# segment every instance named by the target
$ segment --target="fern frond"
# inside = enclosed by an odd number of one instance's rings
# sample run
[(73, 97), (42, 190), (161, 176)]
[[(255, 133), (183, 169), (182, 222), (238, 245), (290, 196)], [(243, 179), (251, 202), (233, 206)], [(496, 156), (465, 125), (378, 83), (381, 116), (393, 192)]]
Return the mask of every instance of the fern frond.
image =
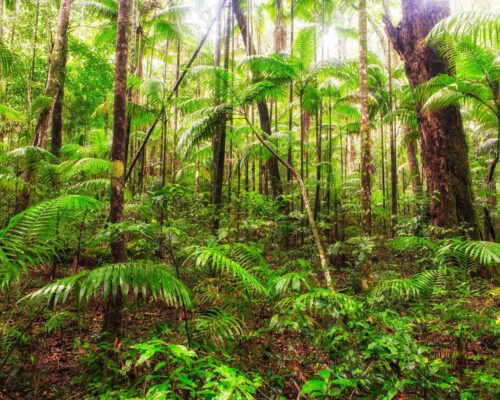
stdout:
[(433, 44), (445, 37), (450, 37), (457, 39), (465, 37), (489, 46), (496, 47), (500, 42), (500, 15), (494, 12), (472, 11), (458, 13), (444, 19), (435, 25), (427, 37), (426, 40)]
[(210, 344), (211, 341), (219, 348), (223, 347), (243, 335), (245, 331), (245, 327), (241, 319), (220, 308), (215, 308), (193, 319), (194, 334), (194, 338), (206, 344)]
[(444, 268), (440, 268), (435, 270), (426, 270), (409, 277), (385, 280), (383, 280), (372, 289), (369, 294), (369, 302), (379, 302), (386, 299), (392, 301), (407, 301), (417, 299), (426, 296), (434, 296), (442, 292), (445, 282), (445, 278), (448, 271)]
[(57, 280), (23, 298), (25, 300), (46, 299), (54, 304), (66, 302), (73, 291), (77, 303), (85, 302), (92, 298), (100, 296), (106, 298), (111, 295), (115, 299), (119, 291), (125, 299), (129, 294), (136, 298), (140, 295), (144, 297), (150, 297), (155, 300), (160, 300), (173, 307), (183, 307), (190, 308), (192, 304), (188, 288), (175, 275), (174, 271), (165, 265), (150, 261), (132, 261), (126, 263), (107, 265), (91, 270), (84, 271), (74, 275)]
[(294, 309), (322, 316), (338, 314), (343, 314), (348, 315), (356, 312), (359, 307), (359, 303), (352, 297), (333, 290), (322, 288), (318, 288), (303, 294), (296, 298), (293, 302), (293, 307)]
[(227, 254), (227, 250), (223, 247), (213, 244), (205, 246), (193, 246), (188, 248), (187, 250), (190, 254), (186, 260), (193, 259), (197, 268), (206, 268), (221, 275), (222, 277), (231, 276), (240, 281), (243, 286), (256, 292), (261, 293), (266, 293), (266, 291), (262, 284), (242, 265)]
[(33, 266), (50, 260), (54, 257), (57, 246), (57, 232), (65, 227), (60, 226), (62, 222), (69, 224), (73, 223), (76, 214), (98, 207), (101, 202), (86, 196), (66, 195), (42, 202), (13, 217), (5, 228), (0, 231), (0, 281), (4, 284), (8, 284), (29, 266)]
[(309, 278), (311, 277), (312, 273), (309, 271), (301, 271), (297, 272), (290, 272), (278, 277), (273, 280), (271, 284), (272, 292), (276, 295), (281, 295), (292, 292), (300, 292), (304, 290), (308, 290), (312, 287), (312, 283)]
[(429, 239), (423, 237), (413, 236), (407, 236), (403, 237), (399, 237), (391, 240), (390, 244), (392, 249), (399, 252), (413, 251), (417, 250), (426, 249), (433, 251), (437, 250), (439, 247), (436, 243)]
[(452, 240), (438, 251), (437, 255), (440, 262), (445, 265), (449, 265), (459, 267), (466, 270), (482, 265), (494, 271), (498, 274), (498, 268), (500, 265), (500, 244), (498, 243), (485, 241), (472, 241)]

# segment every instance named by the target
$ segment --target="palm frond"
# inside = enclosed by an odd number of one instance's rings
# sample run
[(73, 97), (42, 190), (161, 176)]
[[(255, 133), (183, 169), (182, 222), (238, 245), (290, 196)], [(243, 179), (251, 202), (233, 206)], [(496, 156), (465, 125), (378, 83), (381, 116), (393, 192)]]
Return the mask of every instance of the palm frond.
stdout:
[(75, 5), (86, 10), (90, 13), (94, 15), (110, 21), (115, 21), (118, 16), (118, 2), (115, 0), (97, 0), (93, 1), (80, 1)]
[(421, 298), (426, 296), (433, 297), (441, 293), (444, 288), (447, 271), (444, 267), (434, 270), (426, 270), (408, 277), (393, 279), (384, 279), (373, 288), (369, 294), (369, 302), (380, 302), (385, 300), (394, 301), (407, 301)]
[(444, 19), (434, 26), (434, 27), (428, 35), (427, 39), (431, 44), (450, 36), (455, 39), (466, 37), (470, 38), (475, 42), (479, 42), (488, 46), (496, 47), (500, 41), (500, 16), (497, 12), (475, 11), (457, 13)]
[(243, 335), (245, 331), (245, 327), (241, 319), (220, 308), (215, 308), (193, 319), (194, 337), (197, 340), (208, 346), (215, 344), (216, 347), (221, 348), (232, 342)]
[(439, 248), (438, 244), (431, 240), (423, 237), (415, 236), (405, 236), (393, 239), (390, 243), (392, 249), (399, 252), (405, 252), (426, 249), (433, 251), (435, 251)]
[(85, 302), (99, 296), (106, 298), (111, 295), (115, 299), (119, 291), (125, 299), (129, 294), (136, 298), (140, 295), (144, 298), (150, 297), (155, 300), (160, 300), (172, 307), (183, 307), (190, 308), (192, 304), (188, 288), (175, 275), (174, 271), (166, 265), (150, 261), (133, 261), (125, 263), (107, 265), (90, 270), (84, 271), (74, 275), (57, 280), (26, 296), (24, 300), (46, 299), (54, 304), (66, 302), (73, 291), (77, 303)]
[(225, 120), (227, 114), (232, 108), (227, 104), (222, 104), (217, 106), (209, 107), (200, 110), (190, 115), (189, 119), (194, 121), (187, 126), (179, 139), (176, 150), (179, 153), (185, 155), (192, 148), (203, 141), (212, 137), (215, 133), (220, 131), (222, 122)]
[(247, 269), (234, 259), (229, 256), (226, 248), (213, 244), (205, 246), (193, 246), (188, 248), (189, 255), (186, 260), (194, 259), (195, 266), (199, 268), (206, 268), (213, 272), (217, 273), (224, 277), (230, 276), (240, 281), (243, 286), (258, 293), (265, 293), (266, 291), (264, 287)]
[(55, 255), (57, 247), (57, 232), (64, 227), (60, 226), (61, 217), (73, 224), (75, 215), (97, 207), (101, 204), (96, 200), (87, 196), (71, 195), (66, 195), (42, 202), (13, 217), (5, 228), (0, 231), (0, 277), (2, 284), (7, 284), (18, 277), (29, 266), (35, 266), (40, 263), (51, 260)]

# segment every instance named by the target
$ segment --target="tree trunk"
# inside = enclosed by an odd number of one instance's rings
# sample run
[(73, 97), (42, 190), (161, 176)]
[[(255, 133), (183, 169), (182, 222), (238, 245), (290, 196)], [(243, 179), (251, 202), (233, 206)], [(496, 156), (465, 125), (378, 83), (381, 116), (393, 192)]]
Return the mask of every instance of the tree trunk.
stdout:
[[(429, 211), (432, 225), (449, 228), (462, 224), (471, 229), (471, 237), (476, 238), (480, 237), (474, 207), (470, 171), (464, 131), (458, 106), (451, 106), (443, 110), (430, 112), (422, 112), (421, 105), (417, 105), (418, 122), (421, 135), (421, 143), (423, 166), (428, 191), (431, 197)], [(403, 18), (397, 29), (393, 26), (387, 13), (384, 18), (387, 33), (395, 49), (403, 60), (410, 85), (413, 88), (439, 74), (448, 72), (447, 67), (431, 47), (423, 41), (434, 25), (450, 14), (448, 0), (402, 0)]]
[(361, 114), (360, 132), (361, 140), (361, 193), (362, 221), (365, 234), (371, 235), (371, 192), (371, 144), (368, 97), (369, 93), (368, 84), (368, 77), (367, 56), (368, 52), (367, 45), (367, 19), (366, 0), (360, 0), (358, 9), (359, 11), (359, 30), (360, 52), (359, 56), (360, 68), (360, 92)]
[[(371, 171), (372, 167), (371, 150), (371, 145), (368, 96), (369, 95), (368, 80), (368, 67), (367, 63), (368, 47), (366, 0), (359, 0), (358, 13), (360, 51), (359, 55), (360, 69), (359, 67), (360, 83), (360, 92), (361, 114), (360, 128), (361, 142), (361, 200), (362, 220), (363, 230), (366, 235), (371, 235), (372, 227), (371, 194)], [(370, 287), (372, 279), (371, 264), (371, 260), (369, 257), (361, 266), (361, 289), (366, 290)]]
[(274, 46), (276, 52), (284, 52), (286, 49), (286, 39), (287, 35), (286, 30), (286, 25), (284, 22), (283, 4), (283, 0), (276, 0), (275, 3), (276, 10), (275, 11), (275, 17), (274, 40)]
[[(407, 158), (409, 166), (412, 191), (415, 197), (420, 197), (422, 193), (422, 185), (417, 154), (417, 143), (415, 139), (409, 139), (405, 138), (405, 146)], [(409, 127), (405, 125), (404, 130), (405, 137), (409, 131)]]
[[(389, 121), (390, 137), (390, 155), (391, 177), (391, 235), (394, 236), (395, 232), (395, 227), (398, 210), (398, 200), (397, 169), (396, 140), (395, 125), (393, 121)], [(392, 113), (393, 107), (393, 92), (392, 69), (392, 54), (390, 42), (388, 40), (387, 51), (388, 81), (389, 96), (388, 103), (388, 109), (389, 113)]]
[[(127, 115), (126, 111), (127, 101), (127, 71), (128, 49), (128, 33), (130, 13), (130, 0), (119, 0), (118, 19), (117, 26), (115, 60), (114, 97), (114, 117), (112, 151), (112, 163), (109, 223), (118, 223), (122, 221), (124, 204), (124, 175), (125, 149), (127, 125)], [(123, 301), (119, 295), (115, 300), (108, 299), (104, 322), (104, 330), (114, 336), (120, 336), (122, 324), (121, 310)], [(124, 237), (118, 237), (111, 242), (111, 263), (118, 263), (126, 261), (126, 245)]]
[(58, 93), (56, 97), (52, 113), (52, 120), (51, 143), (51, 152), (54, 156), (59, 157), (63, 141), (63, 116), (64, 94), (65, 89), (64, 86), (66, 70), (67, 56), (67, 36), (64, 44), (63, 55), (62, 67), (61, 76), (61, 82)]
[(51, 105), (41, 112), (38, 118), (35, 130), (35, 134), (33, 144), (34, 146), (43, 147), (48, 134), (49, 123), (56, 98), (60, 92), (60, 88), (64, 83), (64, 69), (67, 46), (67, 38), (70, 14), (74, 0), (62, 0), (58, 16), (55, 40), (51, 54), (48, 76), (44, 95), (52, 99)]
[[(218, 122), (219, 130), (212, 138), (212, 203), (214, 206), (214, 217), (212, 226), (214, 230), (218, 230), (220, 223), (220, 216), (222, 200), (222, 193), (224, 173), (226, 138), (226, 119), (224, 117)], [(221, 59), (221, 41), (222, 19), (222, 14), (223, 8), (221, 3), (219, 6), (220, 11), (216, 22), (216, 35), (214, 61), (215, 66), (219, 67)], [(227, 19), (224, 34), (224, 69), (228, 70), (229, 60), (229, 50), (230, 12), (228, 8)], [(223, 94), (221, 90), (226, 90), (218, 85), (215, 97), (215, 105), (220, 104)]]
[[(247, 26), (243, 12), (241, 8), (239, 0), (232, 0), (232, 4), (233, 12), (239, 27), (248, 55), (252, 55), (255, 54), (255, 49), (248, 31)], [(283, 192), (279, 171), (278, 162), (275, 157), (271, 157), (267, 162), (265, 166), (269, 169), (272, 192), (274, 197), (280, 196)], [(271, 124), (268, 107), (266, 101), (259, 101), (257, 104), (261, 129), (269, 136), (271, 135)]]

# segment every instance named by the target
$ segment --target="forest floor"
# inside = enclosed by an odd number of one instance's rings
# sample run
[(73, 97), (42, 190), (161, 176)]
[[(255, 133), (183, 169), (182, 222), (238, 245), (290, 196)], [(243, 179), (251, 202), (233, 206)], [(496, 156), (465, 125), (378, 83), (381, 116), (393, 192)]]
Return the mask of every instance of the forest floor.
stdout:
[[(20, 303), (21, 293), (26, 294), (52, 280), (49, 273), (31, 273), (31, 278), (24, 285), (9, 289), (0, 301), (0, 317), (11, 330), (6, 336), (11, 337), (11, 354), (2, 354), (1, 366), (4, 378), (3, 386), (0, 392), (0, 400), (27, 399), (83, 399), (87, 394), (90, 386), (100, 385), (96, 365), (110, 367), (116, 347), (109, 349), (109, 357), (97, 356), (96, 350), (102, 342), (101, 329), (103, 317), (103, 305), (97, 302), (81, 310), (72, 305), (56, 306), (56, 310), (70, 312), (69, 322), (50, 328), (48, 324), (49, 308), (45, 305), (38, 309), (26, 307), (25, 303)], [(307, 398), (299, 395), (301, 386), (319, 370), (328, 367), (328, 354), (318, 349), (308, 336), (290, 332), (276, 333), (266, 329), (272, 315), (270, 310), (262, 308), (255, 320), (254, 330), (259, 330), (259, 334), (236, 343), (231, 356), (234, 365), (245, 373), (256, 372), (263, 376), (279, 377), (280, 382), (274, 382), (264, 379), (263, 383), (269, 393), (274, 393), (274, 385), (278, 385), (285, 396), (290, 399)], [(469, 340), (463, 347), (463, 354), (457, 354), (457, 338), (452, 330), (439, 330), (424, 326), (419, 328), (414, 337), (419, 344), (429, 347), (432, 356), (452, 365), (456, 374), (460, 375), (461, 370), (478, 368), (486, 359), (496, 357), (497, 344), (494, 337)], [(125, 316), (126, 343), (119, 344), (118, 348), (147, 338), (151, 331), (174, 325), (182, 326), (183, 313), (158, 303), (151, 303), (133, 306)], [(385, 248), (379, 248), (373, 258), (376, 267), (399, 265), (412, 265), (411, 260), (393, 259)], [(487, 296), (468, 299), (469, 306), (480, 312), (487, 308), (500, 308), (500, 301)], [(185, 343), (184, 331), (168, 331), (168, 341), (174, 343)], [(347, 286), (349, 279), (345, 270), (340, 269), (335, 272), (335, 280), (339, 286)], [(70, 273), (69, 269), (61, 268), (58, 272), (59, 277)], [(123, 364), (113, 367), (121, 368)]]

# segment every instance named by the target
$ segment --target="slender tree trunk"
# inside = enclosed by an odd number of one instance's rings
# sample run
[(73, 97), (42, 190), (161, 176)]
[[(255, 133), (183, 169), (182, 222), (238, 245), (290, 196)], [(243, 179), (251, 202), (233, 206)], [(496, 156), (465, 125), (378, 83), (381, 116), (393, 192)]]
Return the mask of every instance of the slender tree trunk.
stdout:
[(284, 20), (283, 5), (283, 0), (275, 0), (275, 8), (276, 6), (275, 15), (274, 42), (274, 47), (276, 52), (282, 52), (286, 50), (286, 39), (287, 35), (286, 30), (286, 25)]
[(368, 97), (369, 93), (368, 84), (368, 79), (367, 56), (368, 51), (367, 44), (367, 19), (366, 0), (360, 0), (358, 9), (359, 13), (359, 29), (360, 53), (359, 57), (360, 67), (360, 92), (361, 114), (360, 132), (361, 140), (361, 191), (362, 217), (363, 229), (367, 235), (371, 235), (371, 166), (371, 144)]
[[(391, 234), (393, 237), (395, 233), (394, 229), (395, 227), (398, 209), (397, 175), (396, 139), (396, 135), (394, 121), (389, 121), (390, 137), (390, 154), (391, 176)], [(387, 52), (387, 57), (389, 92), (389, 100), (388, 102), (389, 112), (392, 112), (393, 108), (393, 93), (392, 70), (392, 62), (390, 41), (388, 41)]]
[(52, 99), (51, 105), (42, 111), (38, 118), (35, 130), (35, 134), (33, 144), (34, 146), (43, 147), (48, 134), (49, 123), (56, 98), (60, 92), (60, 87), (64, 84), (63, 79), (67, 45), (67, 39), (70, 13), (74, 0), (62, 0), (59, 12), (55, 39), (50, 59), (49, 70), (44, 95)]
[(320, 261), (320, 266), (327, 286), (332, 287), (332, 280), (329, 269), (327, 257), (321, 242), (321, 238), (319, 234), (313, 212), (305, 185), (301, 176), (296, 170), (271, 147), (254, 127), (245, 115), (247, 124), (250, 126), (254, 134), (262, 145), (286, 168), (290, 170), (296, 181), (300, 192), (311, 231)]
[(321, 174), (322, 152), (322, 106), (320, 101), (320, 111), (316, 113), (316, 155), (317, 159), (316, 174), (315, 200), (314, 207), (314, 216), (316, 220), (320, 211), (321, 205), (321, 180), (322, 176)]
[(356, 165), (355, 167), (356, 159), (356, 153), (355, 138), (353, 134), (354, 133), (348, 133), (347, 136), (347, 145), (348, 149), (347, 156), (347, 164), (349, 173), (351, 174), (357, 170)]
[(64, 88), (65, 81), (67, 57), (67, 45), (68, 38), (66, 34), (64, 46), (62, 66), (60, 82), (59, 91), (56, 97), (52, 113), (51, 148), (51, 152), (54, 156), (59, 157), (63, 141), (63, 114), (64, 96), (65, 86)]
[[(112, 151), (112, 163), (111, 186), (109, 223), (119, 223), (123, 220), (124, 197), (125, 149), (127, 125), (127, 115), (126, 111), (127, 101), (127, 71), (128, 49), (128, 34), (130, 14), (130, 0), (119, 0), (116, 41), (114, 91), (114, 117)], [(121, 335), (122, 320), (121, 309), (124, 301), (118, 294), (115, 300), (110, 298), (107, 303), (103, 330), (116, 337)], [(127, 261), (125, 237), (119, 236), (111, 242), (111, 262), (116, 263)]]
[[(366, 0), (359, 0), (358, 13), (359, 11), (359, 32), (360, 52), (359, 56), (360, 66), (360, 92), (361, 114), (360, 130), (361, 140), (361, 198), (362, 220), (363, 230), (366, 235), (371, 235), (372, 227), (371, 202), (371, 171), (372, 167), (371, 150), (371, 145), (368, 96), (369, 95), (368, 80), (368, 73), (367, 58), (368, 52), (367, 17)], [(362, 263), (361, 270), (361, 289), (365, 290), (369, 288), (372, 279), (371, 274), (371, 260), (369, 259)]]
[(3, 42), (4, 36), (4, 21), (3, 23), (4, 15), (4, 0), (0, 1), (0, 41)]
[[(471, 237), (479, 238), (479, 233), (473, 200), (472, 187), (465, 135), (458, 106), (451, 106), (439, 111), (424, 112), (418, 104), (417, 111), (419, 127), (421, 134), (421, 143), (423, 167), (431, 200), (429, 208), (431, 223), (439, 227), (452, 228), (462, 224), (471, 229)], [(425, 1), (421, 0), (402, 0), (403, 18), (397, 28), (393, 26), (387, 9), (384, 19), (387, 33), (394, 47), (404, 62), (407, 76), (412, 88), (427, 81), (438, 74), (448, 72), (447, 67), (431, 47), (423, 41), (435, 24), (450, 15), (448, 0)]]
[[(234, 15), (239, 26), (243, 41), (247, 50), (247, 54), (251, 55), (255, 54), (255, 49), (248, 31), (246, 22), (239, 0), (232, 0), (232, 6)], [(271, 157), (267, 162), (268, 170), (269, 168), (270, 178), (273, 195), (275, 197), (279, 196), (283, 193), (279, 171), (278, 162), (275, 157)], [(266, 101), (259, 101), (257, 104), (261, 128), (267, 135), (271, 135), (271, 124), (268, 107)]]
[[(212, 226), (214, 230), (218, 230), (220, 223), (220, 216), (222, 201), (222, 194), (224, 174), (226, 139), (226, 118), (222, 118), (219, 122), (219, 131), (212, 138), (212, 150), (213, 154), (212, 161), (212, 203), (214, 206), (214, 217)], [(221, 13), (217, 16), (216, 27), (215, 55), (214, 64), (218, 67), (220, 66), (221, 52), (222, 14), (223, 10), (221, 2), (219, 7)], [(224, 43), (224, 69), (228, 70), (229, 53), (230, 9), (228, 9), (227, 18), (225, 26)], [(215, 103), (217, 106), (221, 102), (225, 88), (221, 88), (219, 84), (215, 98)]]
[[(36, 0), (35, 19), (34, 33), (33, 36), (32, 53), (30, 71), (28, 83), (28, 108), (31, 108), (32, 98), (32, 86), (34, 78), (36, 57), (36, 51), (38, 36), (38, 31), (40, 8), (40, 0)], [(2, 9), (1, 15), (3, 15), (3, 1), (0, 1), (0, 6)], [(2, 39), (2, 35), (0, 35), (0, 42)], [(0, 20), (0, 27), (2, 22)]]

